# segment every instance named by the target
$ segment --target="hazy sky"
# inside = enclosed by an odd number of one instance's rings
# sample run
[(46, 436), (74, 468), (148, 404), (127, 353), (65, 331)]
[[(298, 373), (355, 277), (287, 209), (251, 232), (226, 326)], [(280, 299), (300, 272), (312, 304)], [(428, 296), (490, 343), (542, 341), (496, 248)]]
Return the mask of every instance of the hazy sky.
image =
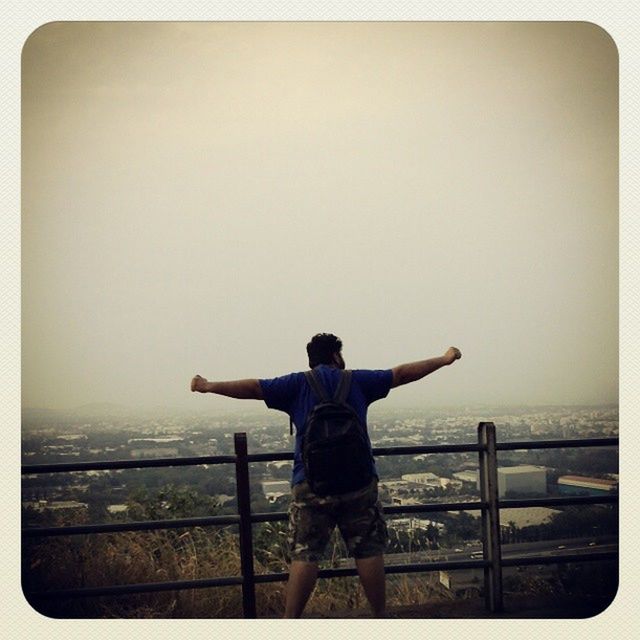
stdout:
[(52, 23), (32, 33), (23, 52), (22, 376), (23, 406), (61, 408), (102, 401), (139, 406), (168, 405), (225, 410), (243, 401), (191, 394), (187, 388), (194, 373), (213, 379), (273, 376), (306, 368), (305, 344), (313, 333), (326, 330), (342, 337), (347, 367), (382, 368), (440, 354), (451, 344), (463, 350), (463, 360), (423, 381), (391, 391), (389, 404), (458, 405), (616, 402), (618, 386), (618, 65), (615, 44), (602, 29), (586, 23), (230, 23)]

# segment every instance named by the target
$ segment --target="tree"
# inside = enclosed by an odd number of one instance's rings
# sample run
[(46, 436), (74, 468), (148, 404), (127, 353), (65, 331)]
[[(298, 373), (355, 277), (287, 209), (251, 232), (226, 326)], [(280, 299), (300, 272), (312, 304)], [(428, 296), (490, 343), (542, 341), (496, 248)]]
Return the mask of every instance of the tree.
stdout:
[(439, 549), (439, 539), (440, 533), (438, 528), (431, 523), (429, 523), (427, 527), (426, 534), (430, 549)]

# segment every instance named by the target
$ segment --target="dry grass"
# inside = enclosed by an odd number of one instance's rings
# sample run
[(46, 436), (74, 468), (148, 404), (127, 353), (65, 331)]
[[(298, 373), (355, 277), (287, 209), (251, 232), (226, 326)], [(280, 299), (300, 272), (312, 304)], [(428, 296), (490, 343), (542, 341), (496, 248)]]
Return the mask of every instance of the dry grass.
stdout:
[[(194, 528), (188, 531), (168, 530), (59, 537), (43, 541), (28, 541), (23, 549), (23, 581), (26, 591), (44, 590), (197, 579), (240, 575), (238, 535), (229, 529)], [(107, 597), (33, 601), (34, 605), (40, 612), (52, 617), (119, 618), (242, 618), (242, 600), (240, 587), (232, 586)], [(311, 615), (347, 610), (367, 609), (367, 602), (356, 577), (319, 580), (308, 606)], [(414, 604), (434, 596), (425, 576), (394, 577), (389, 583), (389, 605)], [(279, 617), (283, 613), (285, 582), (276, 582), (256, 585), (258, 617)], [(282, 545), (273, 544), (271, 551), (256, 552), (255, 574), (286, 571), (286, 558)], [(279, 526), (266, 525), (259, 535), (278, 541)], [(332, 551), (334, 563), (340, 551), (339, 544), (335, 539)]]
[[(211, 532), (196, 528), (186, 532), (173, 531), (133, 532), (54, 538), (45, 542), (31, 543), (25, 546), (23, 557), (23, 582), (26, 590), (42, 590), (172, 581), (239, 575), (240, 569), (237, 537), (228, 531)], [(238, 586), (129, 595), (120, 597), (82, 598), (67, 602), (45, 601), (36, 603), (38, 610), (53, 617), (103, 617), (112, 618), (229, 617), (242, 616)]]

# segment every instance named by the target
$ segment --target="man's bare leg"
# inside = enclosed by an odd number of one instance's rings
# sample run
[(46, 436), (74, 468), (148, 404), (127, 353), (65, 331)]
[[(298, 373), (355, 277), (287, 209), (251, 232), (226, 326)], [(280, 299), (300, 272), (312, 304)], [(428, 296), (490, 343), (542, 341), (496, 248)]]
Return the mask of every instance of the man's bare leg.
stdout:
[(286, 590), (286, 600), (284, 618), (300, 618), (307, 602), (314, 588), (316, 582), (318, 571), (318, 563), (297, 560), (293, 560), (290, 566), (289, 577)]
[(384, 560), (383, 555), (369, 557), (370, 558), (356, 559), (355, 561), (361, 583), (372, 610), (375, 618), (382, 618), (386, 617), (386, 602), (385, 583)]

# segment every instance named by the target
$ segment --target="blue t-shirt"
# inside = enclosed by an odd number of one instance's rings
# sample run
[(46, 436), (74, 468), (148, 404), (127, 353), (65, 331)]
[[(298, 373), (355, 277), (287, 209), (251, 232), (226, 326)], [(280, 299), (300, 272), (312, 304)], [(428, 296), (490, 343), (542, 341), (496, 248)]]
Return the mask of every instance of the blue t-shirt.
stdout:
[[(305, 480), (304, 468), (301, 451), (305, 425), (307, 416), (311, 409), (320, 401), (309, 387), (303, 371), (274, 378), (259, 380), (266, 405), (270, 408), (280, 410), (288, 414), (296, 426), (295, 445), (292, 486)], [(391, 369), (385, 370), (353, 370), (352, 380), (347, 402), (354, 410), (364, 426), (368, 444), (371, 450), (371, 444), (366, 427), (367, 409), (372, 402), (387, 396), (391, 387), (393, 376)], [(331, 396), (335, 393), (340, 376), (340, 369), (327, 365), (319, 365), (313, 369), (318, 372), (324, 387)], [(371, 455), (371, 470), (377, 476), (374, 459)]]

